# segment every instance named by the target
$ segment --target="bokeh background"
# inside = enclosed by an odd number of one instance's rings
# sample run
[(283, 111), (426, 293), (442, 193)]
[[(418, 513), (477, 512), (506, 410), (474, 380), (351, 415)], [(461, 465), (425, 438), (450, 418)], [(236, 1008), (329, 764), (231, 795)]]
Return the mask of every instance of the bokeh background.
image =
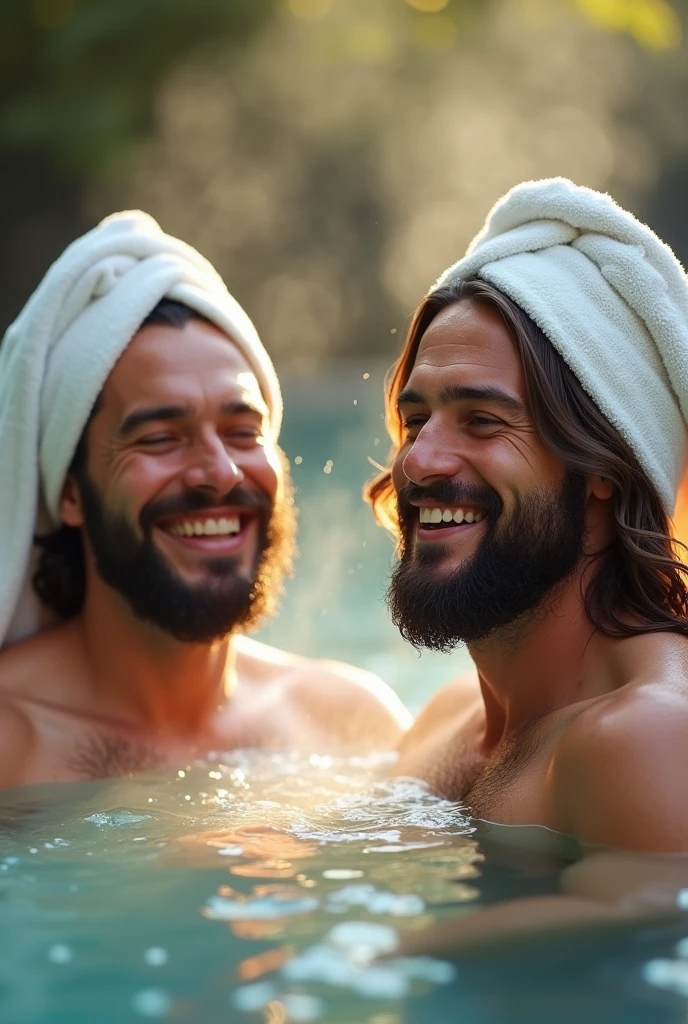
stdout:
[(381, 673), (413, 708), (466, 664), (465, 655), (420, 657), (404, 645), (388, 622), (383, 597), (393, 549), (360, 500), (361, 485), (388, 452), (381, 415), (383, 373), (398, 351), (411, 310), (443, 268), (462, 254), (495, 199), (521, 179), (562, 174), (611, 194), (662, 233), (685, 264), (688, 259), (688, 0), (4, 0), (2, 0), (0, 10), (0, 174), (3, 272), (0, 276), (0, 323), (9, 324), (47, 267), (69, 241), (113, 210), (140, 206), (211, 259), (257, 324), (282, 376), (287, 407), (283, 444), (291, 461), (301, 512), (301, 555), (281, 615), (263, 630), (264, 639), (303, 653), (343, 658)]

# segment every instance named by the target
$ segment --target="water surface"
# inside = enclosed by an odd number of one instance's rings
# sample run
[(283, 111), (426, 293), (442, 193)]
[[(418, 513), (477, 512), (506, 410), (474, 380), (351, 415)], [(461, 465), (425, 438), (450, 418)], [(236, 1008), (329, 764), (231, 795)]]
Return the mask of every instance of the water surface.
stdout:
[(576, 844), (540, 829), (500, 829), (471, 822), (458, 805), (439, 799), (414, 780), (385, 781), (386, 758), (341, 759), (236, 753), (180, 770), (128, 780), (31, 788), (4, 794), (0, 845), (0, 1020), (5, 1024), (119, 1024), (154, 1019), (198, 1024), (303, 1021), (379, 1024), (440, 1021), (503, 1022), (685, 1022), (688, 963), (680, 954), (683, 926), (619, 929), (613, 934), (588, 933), (554, 941), (523, 941), (495, 954), (486, 949), (472, 955), (403, 957), (397, 949), (405, 937), (498, 900), (557, 891), (559, 871), (578, 855)]

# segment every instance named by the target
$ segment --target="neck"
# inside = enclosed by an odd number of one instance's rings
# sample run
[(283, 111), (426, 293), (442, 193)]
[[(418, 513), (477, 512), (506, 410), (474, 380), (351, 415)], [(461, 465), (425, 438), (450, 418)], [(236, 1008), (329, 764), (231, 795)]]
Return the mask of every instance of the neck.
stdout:
[(81, 631), (81, 641), (86, 657), (89, 685), (100, 709), (132, 726), (189, 737), (202, 733), (212, 717), (231, 695), (234, 687), (234, 655), (230, 637), (210, 644), (182, 643), (152, 624), (141, 621), (134, 616), (123, 598), (100, 582), (89, 588), (84, 608), (74, 627)]
[(587, 616), (582, 595), (589, 569), (583, 567), (560, 585), (537, 610), (486, 640), (468, 647), (477, 668), (486, 711), (485, 745), (489, 749), (511, 737), (521, 729), (549, 712), (609, 692), (617, 687), (611, 656), (619, 641), (599, 633)]

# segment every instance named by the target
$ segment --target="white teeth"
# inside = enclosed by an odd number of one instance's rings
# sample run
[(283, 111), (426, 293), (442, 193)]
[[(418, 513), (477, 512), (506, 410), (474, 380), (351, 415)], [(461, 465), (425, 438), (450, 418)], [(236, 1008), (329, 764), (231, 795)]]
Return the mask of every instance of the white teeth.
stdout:
[(169, 530), (173, 535), (190, 537), (195, 536), (224, 536), (239, 533), (241, 528), (239, 516), (223, 517), (219, 520), (211, 518), (201, 521), (186, 521), (182, 523), (176, 523), (170, 526)]
[(221, 519), (219, 523), (219, 533), (224, 534), (229, 534), (238, 533), (240, 530), (240, 521), (238, 516), (233, 516), (235, 517)]
[(481, 522), (485, 517), (485, 513), (474, 511), (465, 511), (461, 508), (455, 509), (441, 509), (434, 507), (422, 506), (419, 510), (419, 519), (421, 524), (428, 524), (453, 523), (457, 524), (465, 523), (469, 524)]

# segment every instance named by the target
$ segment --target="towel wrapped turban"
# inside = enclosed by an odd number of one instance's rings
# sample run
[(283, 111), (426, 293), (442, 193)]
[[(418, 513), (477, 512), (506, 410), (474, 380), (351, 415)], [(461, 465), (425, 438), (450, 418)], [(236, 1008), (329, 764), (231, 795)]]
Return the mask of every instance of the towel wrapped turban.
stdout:
[(519, 305), (541, 329), (595, 403), (629, 445), (670, 512), (685, 470), (688, 408), (688, 280), (673, 252), (647, 227), (605, 195), (557, 178), (519, 184), (495, 204), (464, 258), (443, 272), (434, 289), (458, 280), (477, 277), (490, 283)]
[(164, 233), (152, 217), (137, 210), (113, 215), (69, 246), (51, 267), (5, 336), (0, 348), (0, 521), (3, 529), (0, 544), (0, 645), (35, 632), (41, 625), (42, 611), (30, 584), (35, 533), (59, 526), (59, 500), (70, 462), (96, 399), (112, 369), (140, 326), (161, 299), (168, 298), (185, 304), (220, 328), (242, 352), (256, 376), (267, 403), (273, 434), (278, 435), (283, 409), (278, 381), (271, 361), (249, 317), (231, 295), (213, 266), (189, 245)]

